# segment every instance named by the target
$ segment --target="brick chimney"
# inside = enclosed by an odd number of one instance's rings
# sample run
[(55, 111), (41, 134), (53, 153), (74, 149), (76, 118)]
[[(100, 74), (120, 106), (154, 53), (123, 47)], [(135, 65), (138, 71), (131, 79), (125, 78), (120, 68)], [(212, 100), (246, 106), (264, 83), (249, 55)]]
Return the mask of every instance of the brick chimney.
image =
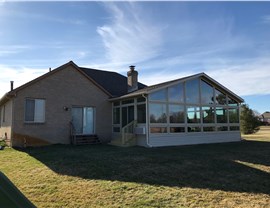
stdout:
[(128, 92), (132, 92), (136, 90), (138, 90), (138, 73), (135, 69), (135, 66), (130, 65), (132, 66), (128, 67), (131, 69), (127, 72)]

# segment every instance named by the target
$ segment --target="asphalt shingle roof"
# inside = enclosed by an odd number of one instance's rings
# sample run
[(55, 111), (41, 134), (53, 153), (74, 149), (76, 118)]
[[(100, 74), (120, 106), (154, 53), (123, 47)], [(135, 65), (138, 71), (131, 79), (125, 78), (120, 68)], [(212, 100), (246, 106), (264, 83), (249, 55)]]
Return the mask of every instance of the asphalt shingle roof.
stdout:
[[(106, 71), (94, 69), (79, 67), (83, 72), (97, 83), (102, 87), (114, 97), (119, 97), (124, 95), (128, 93), (127, 88), (128, 90), (127, 81), (127, 77), (115, 72)], [(147, 86), (141, 83), (138, 83), (138, 89), (142, 89), (146, 87)]]

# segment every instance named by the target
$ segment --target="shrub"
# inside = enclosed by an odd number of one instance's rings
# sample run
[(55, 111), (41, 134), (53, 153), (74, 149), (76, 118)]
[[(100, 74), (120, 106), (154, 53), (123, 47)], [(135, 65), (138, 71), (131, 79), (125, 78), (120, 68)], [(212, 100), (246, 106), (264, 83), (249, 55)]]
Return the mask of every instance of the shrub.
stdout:
[(7, 145), (5, 139), (0, 138), (0, 147), (6, 147)]

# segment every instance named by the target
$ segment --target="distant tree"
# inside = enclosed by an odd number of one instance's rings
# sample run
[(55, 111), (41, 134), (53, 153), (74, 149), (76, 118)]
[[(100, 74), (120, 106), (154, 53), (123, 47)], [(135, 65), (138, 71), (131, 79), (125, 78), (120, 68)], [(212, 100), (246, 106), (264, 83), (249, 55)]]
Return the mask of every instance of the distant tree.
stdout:
[(258, 127), (262, 124), (261, 123), (255, 115), (253, 111), (251, 110), (247, 104), (243, 104), (241, 107), (241, 112), (240, 116), (241, 124), (241, 132), (244, 134), (251, 134), (257, 132), (260, 128)]

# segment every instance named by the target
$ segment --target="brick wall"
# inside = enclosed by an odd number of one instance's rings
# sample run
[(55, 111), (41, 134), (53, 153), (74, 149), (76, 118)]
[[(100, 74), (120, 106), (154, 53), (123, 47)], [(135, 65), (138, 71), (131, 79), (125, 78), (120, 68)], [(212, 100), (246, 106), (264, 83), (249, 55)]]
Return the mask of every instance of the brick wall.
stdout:
[[(112, 121), (111, 104), (107, 101), (109, 96), (105, 93), (82, 74), (77, 71), (73, 66), (67, 66), (66, 68), (59, 70), (51, 75), (19, 91), (14, 99), (14, 126), (13, 130), (14, 134), (14, 144), (16, 147), (16, 140), (19, 146), (21, 146), (21, 136), (16, 139), (16, 135), (24, 135), (25, 138), (36, 138), (45, 143), (62, 143), (66, 144), (70, 142), (69, 135), (70, 137), (70, 130), (69, 123), (71, 120), (71, 110), (72, 106), (84, 106), (95, 107), (96, 111), (96, 122), (95, 127), (96, 133), (102, 141), (107, 141), (111, 139), (111, 119)], [(24, 122), (25, 99), (27, 98), (45, 99), (45, 123), (39, 124), (28, 124)], [(64, 107), (68, 107), (68, 111), (64, 110)]]

